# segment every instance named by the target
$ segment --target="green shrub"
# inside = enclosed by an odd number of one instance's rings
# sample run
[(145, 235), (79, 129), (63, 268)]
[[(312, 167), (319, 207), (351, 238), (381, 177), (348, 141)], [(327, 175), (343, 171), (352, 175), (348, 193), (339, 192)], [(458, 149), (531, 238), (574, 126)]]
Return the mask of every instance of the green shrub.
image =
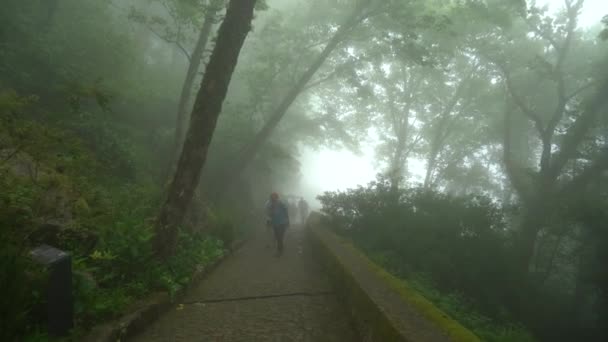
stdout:
[(16, 340), (31, 326), (33, 322), (29, 320), (31, 311), (35, 308), (40, 305), (43, 299), (41, 293), (46, 275), (44, 270), (34, 264), (25, 253), (27, 251), (16, 248), (14, 244), (8, 244), (6, 235), (0, 232), (0, 293), (3, 293), (0, 297), (0, 341), (11, 341)]
[(427, 282), (417, 282), (421, 291), (440, 307), (484, 339), (491, 341), (514, 341), (517, 337), (526, 342), (531, 339), (525, 329), (518, 327), (505, 309), (514, 294), (510, 285), (514, 275), (511, 271), (511, 255), (508, 248), (511, 237), (508, 232), (503, 212), (489, 199), (482, 196), (456, 197), (422, 188), (394, 189), (388, 180), (380, 179), (366, 186), (341, 192), (329, 192), (319, 197), (330, 224), (339, 234), (345, 235), (374, 260), (394, 275), (410, 280), (420, 274), (427, 274)]
[[(44, 317), (37, 317), (33, 310), (41, 299), (34, 282), (35, 269), (29, 270), (28, 258), (23, 256), (30, 246), (30, 236), (46, 219), (41, 216), (40, 201), (50, 189), (60, 188), (67, 199), (67, 210), (71, 211), (71, 219), (54, 239), (55, 246), (72, 252), (73, 258), (73, 275), (76, 331), (83, 331), (95, 324), (121, 315), (128, 306), (152, 291), (167, 291), (172, 294), (187, 284), (196, 268), (210, 264), (225, 252), (223, 246), (229, 246), (234, 238), (234, 226), (225, 213), (211, 217), (213, 237), (201, 234), (189, 235), (184, 233), (180, 236), (178, 254), (162, 264), (153, 258), (151, 242), (154, 233), (151, 219), (155, 216), (162, 198), (162, 190), (158, 184), (150, 182), (151, 177), (144, 177), (135, 183), (128, 175), (114, 172), (98, 160), (101, 152), (90, 149), (70, 132), (60, 128), (44, 127), (35, 121), (17, 120), (0, 112), (0, 147), (21, 145), (21, 152), (46, 171), (36, 179), (13, 174), (0, 158), (0, 222), (1, 252), (0, 269), (2, 280), (0, 286), (3, 296), (1, 323), (2, 341), (20, 340), (43, 341), (49, 339), (44, 332)], [(9, 111), (20, 110), (27, 106), (6, 95), (3, 108)], [(110, 152), (104, 158), (112, 158)]]
[(216, 210), (208, 209), (208, 216), (209, 234), (221, 240), (226, 248), (231, 248), (236, 236), (235, 227), (230, 215), (226, 212), (221, 210)]
[(502, 310), (503, 321), (492, 319), (480, 313), (468, 299), (463, 296), (456, 293), (444, 293), (438, 290), (429, 278), (430, 277), (419, 274), (415, 274), (407, 279), (409, 285), (453, 318), (472, 331), (484, 341), (493, 342), (532, 342), (537, 340), (525, 328), (519, 324), (511, 322), (505, 309)]

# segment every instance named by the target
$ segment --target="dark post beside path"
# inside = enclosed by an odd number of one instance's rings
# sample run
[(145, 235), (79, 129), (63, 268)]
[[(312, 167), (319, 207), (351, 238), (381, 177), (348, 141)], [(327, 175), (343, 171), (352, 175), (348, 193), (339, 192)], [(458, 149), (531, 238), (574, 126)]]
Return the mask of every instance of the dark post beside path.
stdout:
[(48, 271), (48, 280), (46, 284), (48, 330), (49, 334), (56, 336), (66, 336), (73, 327), (73, 307), (72, 284), (72, 263), (70, 254), (48, 245), (43, 245), (36, 248), (30, 252), (32, 259), (45, 267)]

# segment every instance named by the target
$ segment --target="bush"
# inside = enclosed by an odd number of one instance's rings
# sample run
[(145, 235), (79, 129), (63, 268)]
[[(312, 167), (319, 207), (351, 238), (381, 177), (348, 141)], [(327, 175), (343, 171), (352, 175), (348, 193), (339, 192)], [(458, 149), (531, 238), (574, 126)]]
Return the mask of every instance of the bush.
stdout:
[[(153, 291), (167, 291), (172, 294), (189, 282), (196, 267), (208, 265), (222, 255), (234, 238), (234, 226), (227, 214), (211, 215), (213, 237), (208, 234), (180, 234), (178, 254), (163, 264), (153, 258), (151, 242), (154, 231), (151, 219), (155, 216), (162, 198), (160, 185), (150, 181), (153, 177), (138, 177), (137, 182), (127, 173), (116, 172), (106, 165), (111, 152), (126, 155), (123, 151), (110, 146), (103, 152), (91, 148), (73, 133), (63, 128), (42, 125), (36, 121), (16, 120), (11, 112), (22, 110), (27, 103), (21, 103), (17, 95), (0, 97), (0, 151), (11, 151), (14, 146), (21, 148), (11, 161), (0, 155), (0, 264), (1, 280), (0, 287), (3, 297), (0, 319), (0, 341), (24, 340), (40, 341), (48, 339), (44, 332), (45, 314), (36, 310), (40, 305), (40, 288), (35, 280), (44, 274), (30, 264), (27, 251), (37, 243), (48, 243), (72, 253), (76, 333), (102, 321), (119, 316), (129, 305)], [(26, 172), (13, 172), (23, 159), (41, 172), (33, 176)], [(61, 204), (56, 201), (56, 195), (61, 195)], [(121, 145), (129, 145), (122, 140)]]
[(32, 325), (31, 314), (42, 303), (41, 289), (46, 277), (44, 270), (34, 264), (27, 255), (27, 250), (17, 244), (7, 232), (8, 226), (1, 226), (0, 235), (0, 294), (0, 337), (0, 341), (12, 341), (17, 340)]
[[(462, 323), (475, 330), (490, 329), (498, 341), (503, 341), (496, 332), (501, 323), (509, 325), (512, 320), (504, 309), (513, 295), (509, 245), (510, 237), (501, 209), (489, 199), (481, 196), (456, 197), (422, 188), (396, 189), (387, 181), (381, 179), (366, 186), (341, 192), (326, 193), (319, 197), (330, 224), (337, 232), (350, 238), (365, 252), (389, 271), (400, 277), (410, 279), (418, 274), (427, 274), (430, 282), (442, 295), (435, 297), (441, 301), (449, 299), (447, 307), (458, 307), (464, 302), (448, 293), (458, 293), (470, 303), (468, 312), (480, 312), (491, 318), (472, 319), (478, 314), (459, 314), (455, 317), (467, 318)], [(518, 329), (505, 330), (504, 337)], [(456, 310), (446, 310), (456, 314)]]
[(504, 309), (501, 315), (503, 319), (492, 319), (479, 312), (477, 308), (465, 297), (456, 293), (444, 293), (438, 290), (429, 277), (419, 274), (414, 274), (407, 279), (409, 285), (440, 308), (440, 309), (465, 326), (473, 331), (482, 341), (495, 342), (532, 342), (536, 340), (524, 327), (516, 323), (512, 323)]
[(231, 248), (234, 241), (236, 237), (236, 233), (233, 221), (227, 212), (220, 210), (214, 210), (208, 209), (207, 213), (208, 219), (209, 230), (209, 234), (221, 240), (226, 248)]

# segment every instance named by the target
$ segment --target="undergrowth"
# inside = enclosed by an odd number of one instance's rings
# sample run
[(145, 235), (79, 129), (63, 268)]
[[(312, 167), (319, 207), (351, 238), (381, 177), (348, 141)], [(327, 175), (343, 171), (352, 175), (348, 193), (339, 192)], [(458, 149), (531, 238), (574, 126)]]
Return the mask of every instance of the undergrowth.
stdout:
[(339, 234), (345, 236), (379, 265), (395, 276), (405, 280), (440, 309), (472, 331), (484, 341), (499, 342), (534, 341), (529, 329), (520, 324), (508, 298), (513, 295), (511, 267), (511, 256), (508, 249), (510, 238), (503, 213), (490, 199), (476, 195), (457, 197), (421, 188), (396, 189), (385, 179), (381, 178), (367, 186), (340, 192), (329, 192), (319, 197), (329, 224)]
[(370, 258), (391, 273), (407, 281), (408, 286), (415, 290), (452, 318), (475, 333), (482, 341), (493, 342), (534, 342), (536, 340), (525, 327), (520, 324), (512, 322), (507, 312), (503, 310), (501, 320), (492, 319), (479, 311), (471, 301), (461, 294), (455, 293), (450, 293), (439, 290), (431, 278), (427, 275), (419, 273), (410, 274), (409, 276), (401, 274), (393, 269), (391, 267), (385, 256), (367, 251)]
[(152, 249), (153, 221), (162, 200), (162, 188), (158, 180), (150, 166), (155, 157), (154, 151), (130, 153), (135, 148), (145, 151), (144, 146), (127, 135), (117, 135), (110, 125), (106, 130), (92, 130), (100, 136), (85, 139), (74, 127), (100, 125), (100, 116), (80, 115), (72, 117), (69, 125), (55, 124), (40, 121), (28, 111), (35, 107), (36, 97), (20, 97), (14, 92), (0, 90), (0, 211), (0, 341), (46, 341), (51, 339), (45, 334), (44, 283), (45, 271), (31, 261), (28, 254), (33, 247), (45, 243), (70, 252), (72, 257), (75, 319), (75, 329), (70, 339), (79, 340), (92, 325), (118, 317), (138, 300), (153, 292), (166, 291), (173, 295), (188, 283), (196, 268), (208, 265), (223, 255), (235, 238), (233, 223), (223, 211), (210, 209), (204, 226), (183, 227), (176, 255), (162, 263), (154, 258)]

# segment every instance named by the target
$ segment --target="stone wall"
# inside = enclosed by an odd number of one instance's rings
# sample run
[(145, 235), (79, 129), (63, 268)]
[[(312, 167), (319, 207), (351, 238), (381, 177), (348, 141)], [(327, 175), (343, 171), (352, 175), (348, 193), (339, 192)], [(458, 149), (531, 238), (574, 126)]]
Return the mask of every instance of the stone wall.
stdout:
[(391, 275), (366, 257), (348, 241), (332, 232), (324, 224), (323, 216), (319, 213), (311, 213), (307, 223), (307, 229), (315, 254), (328, 273), (338, 294), (351, 313), (353, 322), (364, 341), (406, 341), (410, 342), (435, 341), (480, 341), (474, 334), (449, 317), (418, 293), (407, 286), (405, 282)]

